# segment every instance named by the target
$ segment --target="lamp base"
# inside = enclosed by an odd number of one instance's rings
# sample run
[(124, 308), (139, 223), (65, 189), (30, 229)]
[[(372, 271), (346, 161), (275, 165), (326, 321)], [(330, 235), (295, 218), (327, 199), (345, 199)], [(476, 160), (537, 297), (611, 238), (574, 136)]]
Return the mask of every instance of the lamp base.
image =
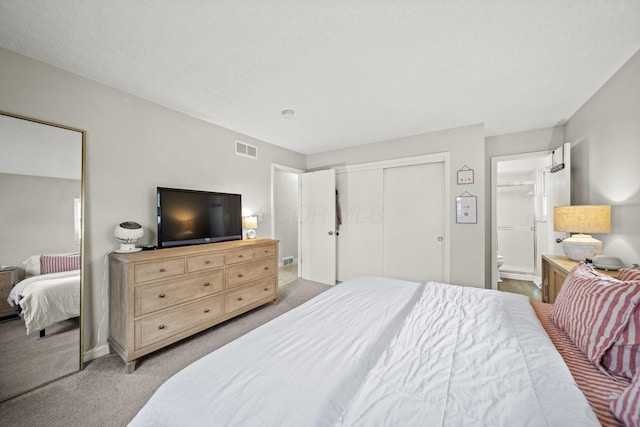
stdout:
[(249, 229), (248, 231), (247, 229), (246, 235), (247, 239), (251, 239), (255, 238), (256, 234), (255, 230), (251, 229)]
[(589, 235), (583, 234), (575, 234), (562, 241), (564, 251), (569, 259), (577, 261), (584, 261), (587, 259), (592, 259), (597, 255), (602, 254), (602, 242), (593, 238)]

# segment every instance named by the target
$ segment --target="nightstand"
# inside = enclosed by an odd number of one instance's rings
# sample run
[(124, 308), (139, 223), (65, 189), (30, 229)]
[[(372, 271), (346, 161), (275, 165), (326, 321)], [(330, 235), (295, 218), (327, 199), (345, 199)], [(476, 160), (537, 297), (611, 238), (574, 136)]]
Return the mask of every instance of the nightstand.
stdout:
[(11, 307), (7, 301), (10, 291), (17, 281), (18, 277), (18, 269), (14, 267), (0, 269), (0, 317), (4, 317), (17, 314), (17, 310), (15, 307)]
[[(565, 256), (551, 255), (542, 255), (542, 301), (546, 303), (554, 303), (564, 281), (569, 273), (579, 262), (570, 259)], [(619, 272), (596, 269), (599, 272), (617, 278)]]

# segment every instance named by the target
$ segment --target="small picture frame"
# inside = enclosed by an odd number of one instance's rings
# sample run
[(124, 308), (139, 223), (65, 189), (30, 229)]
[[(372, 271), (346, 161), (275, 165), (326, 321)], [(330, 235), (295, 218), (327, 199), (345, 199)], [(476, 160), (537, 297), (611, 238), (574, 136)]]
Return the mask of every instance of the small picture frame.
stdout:
[(456, 223), (463, 224), (477, 224), (477, 197), (470, 195), (464, 195), (456, 197)]
[(457, 171), (457, 183), (458, 185), (469, 184), (473, 184), (474, 182), (474, 170), (465, 165), (461, 169)]

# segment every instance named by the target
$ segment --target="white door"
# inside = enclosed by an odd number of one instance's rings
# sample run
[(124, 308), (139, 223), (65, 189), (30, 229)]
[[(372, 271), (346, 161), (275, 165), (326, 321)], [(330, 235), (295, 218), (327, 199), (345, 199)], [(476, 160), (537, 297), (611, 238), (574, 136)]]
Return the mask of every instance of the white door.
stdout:
[(301, 174), (301, 257), (300, 266), (302, 278), (335, 286), (336, 278), (336, 192), (335, 170), (331, 169)]
[(383, 249), (384, 239), (383, 185), (384, 169), (375, 169), (337, 174), (336, 179), (337, 188), (339, 192), (339, 201), (342, 214), (342, 223), (339, 228), (339, 235), (337, 239), (337, 263), (338, 281), (344, 281), (353, 277), (364, 275), (384, 276), (384, 258)]
[(445, 201), (444, 162), (431, 163), (389, 168), (384, 169), (384, 276), (414, 281), (445, 281), (445, 255), (444, 251), (445, 225)]
[[(564, 145), (555, 150), (552, 155), (553, 161), (564, 164), (564, 168), (556, 172), (546, 172), (546, 183), (547, 187), (546, 192), (547, 212), (548, 234), (549, 238), (548, 243), (548, 247), (543, 248), (542, 254), (546, 254), (565, 255), (561, 244), (556, 243), (557, 237), (562, 239), (567, 237), (566, 232), (554, 232), (554, 214), (553, 210), (554, 206), (567, 206), (571, 204), (571, 187), (570, 174), (571, 166), (570, 143), (565, 143)], [(539, 264), (542, 261), (538, 260)]]

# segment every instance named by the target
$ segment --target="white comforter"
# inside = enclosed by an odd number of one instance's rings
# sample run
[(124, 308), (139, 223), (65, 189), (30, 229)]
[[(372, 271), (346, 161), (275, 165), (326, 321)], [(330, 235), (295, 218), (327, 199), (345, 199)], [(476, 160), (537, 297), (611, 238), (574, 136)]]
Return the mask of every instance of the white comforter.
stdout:
[(526, 297), (511, 294), (433, 283), (421, 284), (381, 278), (357, 278), (342, 284), (190, 365), (163, 384), (132, 421), (130, 426), (202, 426), (206, 425), (261, 426), (336, 426), (341, 425), (430, 426), (599, 425), (585, 398), (578, 389), (565, 365), (536, 318)]
[(67, 272), (45, 274), (30, 277), (16, 284), (11, 291), (8, 298), (9, 304), (13, 306), (19, 305), (21, 309), (21, 315), (24, 319), (28, 334), (41, 330), (57, 322), (80, 316), (80, 270), (74, 270)]

